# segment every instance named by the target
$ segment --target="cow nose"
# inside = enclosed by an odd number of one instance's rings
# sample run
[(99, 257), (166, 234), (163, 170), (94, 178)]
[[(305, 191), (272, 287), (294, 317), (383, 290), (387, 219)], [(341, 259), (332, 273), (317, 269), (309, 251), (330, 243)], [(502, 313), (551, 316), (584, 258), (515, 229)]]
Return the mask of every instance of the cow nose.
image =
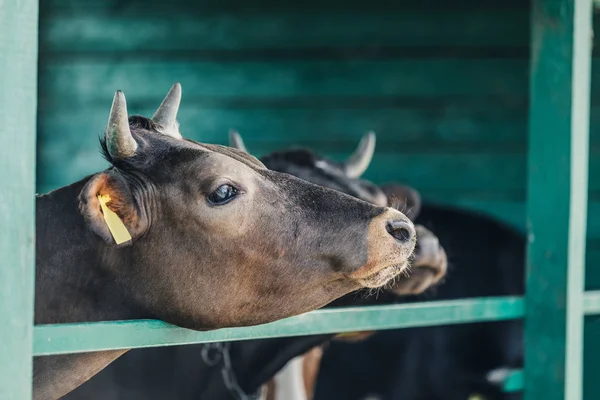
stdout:
[(402, 219), (395, 219), (387, 221), (386, 228), (387, 232), (392, 236), (398, 241), (402, 243), (405, 243), (412, 240), (416, 236), (415, 230), (413, 224), (406, 220)]

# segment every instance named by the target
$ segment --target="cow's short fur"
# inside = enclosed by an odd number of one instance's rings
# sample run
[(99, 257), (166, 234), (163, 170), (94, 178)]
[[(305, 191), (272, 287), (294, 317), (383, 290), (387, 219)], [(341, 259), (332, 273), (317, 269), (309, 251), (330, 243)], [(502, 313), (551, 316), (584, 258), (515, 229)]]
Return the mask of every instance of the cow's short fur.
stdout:
[[(208, 348), (205, 344), (188, 346), (133, 350), (115, 362), (87, 383), (68, 395), (65, 400), (91, 400), (123, 396), (131, 400), (153, 400), (167, 397), (192, 400), (202, 398), (229, 400), (236, 397), (226, 385), (222, 373), (223, 361), (208, 365), (202, 356)], [(309, 397), (317, 370), (320, 345), (330, 340), (335, 335), (313, 335), (308, 336), (232, 342), (229, 349), (232, 372), (241, 390), (252, 394), (279, 371), (283, 380), (279, 379), (262, 393), (269, 398), (275, 395), (274, 391), (290, 384), (292, 391), (286, 392), (288, 397), (293, 393), (305, 390)], [(432, 272), (431, 277), (415, 274), (414, 267), (410, 276), (402, 276), (392, 285), (388, 285), (388, 290), (369, 296), (363, 292), (351, 293), (327, 306), (333, 307), (391, 303), (401, 300), (396, 294), (406, 295), (421, 290), (434, 283), (446, 272), (445, 254), (435, 235), (423, 227), (417, 226), (418, 246), (413, 262), (417, 269)], [(356, 197), (368, 197), (367, 201), (377, 201), (384, 204), (393, 203), (401, 209), (411, 210), (411, 215), (415, 216), (419, 209), (420, 198), (416, 192), (405, 187), (394, 189), (388, 200), (384, 191), (367, 181), (351, 178), (338, 168), (331, 168), (328, 174), (317, 174), (321, 185), (342, 190)], [(288, 160), (288, 165), (294, 165), (293, 160)], [(301, 357), (308, 351), (308, 357)]]
[[(110, 168), (73, 184), (37, 198), (37, 220), (35, 324), (60, 323), (139, 318), (155, 318), (196, 330), (259, 324), (312, 310), (361, 287), (379, 287), (404, 271), (415, 244), (415, 232), (412, 223), (400, 212), (391, 208), (379, 207), (287, 175), (267, 170), (261, 162), (249, 155), (228, 147), (196, 143), (181, 137), (175, 119), (182, 89), (175, 84), (152, 119), (136, 116), (128, 118), (124, 94), (116, 93), (102, 147)], [(37, 400), (58, 398), (79, 385), (124, 352), (114, 351), (77, 355), (37, 357), (34, 370), (34, 396)], [(116, 246), (103, 217), (97, 195), (110, 195), (108, 207), (118, 215), (131, 235), (133, 240)], [(223, 192), (234, 193), (227, 201), (217, 204)], [(235, 189), (219, 191), (223, 184)]]

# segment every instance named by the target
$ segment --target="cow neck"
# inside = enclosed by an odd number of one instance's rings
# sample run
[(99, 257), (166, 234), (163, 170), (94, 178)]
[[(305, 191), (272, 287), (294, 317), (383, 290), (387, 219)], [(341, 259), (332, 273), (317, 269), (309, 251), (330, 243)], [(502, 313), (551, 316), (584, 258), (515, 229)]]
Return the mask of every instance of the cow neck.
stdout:
[(38, 197), (36, 201), (36, 277), (35, 324), (52, 323), (81, 322), (143, 318), (142, 314), (129, 298), (105, 264), (106, 260), (117, 259), (113, 255), (115, 250), (87, 227), (79, 210), (78, 197), (89, 177), (81, 181)]

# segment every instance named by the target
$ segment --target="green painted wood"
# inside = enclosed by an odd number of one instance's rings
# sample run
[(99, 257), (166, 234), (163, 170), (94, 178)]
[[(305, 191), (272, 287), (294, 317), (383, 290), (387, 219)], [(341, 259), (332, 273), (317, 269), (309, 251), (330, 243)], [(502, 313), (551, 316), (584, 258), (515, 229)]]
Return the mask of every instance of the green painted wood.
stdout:
[[(267, 9), (262, 12), (241, 15), (225, 10), (219, 13), (204, 14), (202, 2), (197, 2), (197, 11), (182, 15), (180, 9), (175, 7), (165, 10), (165, 14), (140, 16), (138, 10), (134, 13), (122, 12), (117, 15), (106, 13), (106, 8), (100, 8), (100, 14), (79, 15), (76, 19), (67, 14), (57, 14), (43, 26), (40, 45), (43, 53), (102, 52), (131, 52), (164, 51), (174, 54), (178, 51), (190, 51), (256, 49), (306, 49), (317, 45), (321, 48), (344, 47), (348, 50), (366, 46), (373, 53), (375, 46), (423, 52), (418, 46), (465, 46), (469, 49), (491, 45), (506, 48), (518, 46), (526, 48), (528, 39), (527, 14), (516, 10), (499, 11), (496, 18), (489, 18), (489, 11), (464, 12), (453, 10), (448, 13), (437, 13), (425, 14), (420, 10), (365, 10), (358, 19), (352, 9), (290, 13), (288, 9), (278, 13)], [(506, 23), (517, 28), (506, 31)], [(480, 31), (482, 35), (473, 36), (472, 31)], [(120, 39), (127, 36), (126, 42)]]
[(524, 386), (524, 373), (521, 369), (510, 374), (505, 380), (503, 384), (503, 392), (508, 393), (512, 393), (522, 391)]
[(35, 233), (34, 219), (35, 213), (34, 195), (35, 179), (35, 163), (37, 71), (38, 0), (22, 0), (17, 2), (6, 2), (0, 6), (0, 122), (0, 136), (2, 143), (0, 150), (0, 182), (2, 187), (0, 194), (0, 264), (0, 361), (0, 400), (25, 400), (31, 398), (32, 359), (32, 345)]
[(598, 380), (600, 353), (600, 340), (597, 339), (600, 337), (600, 317), (597, 315), (592, 315), (585, 318), (584, 341), (584, 394), (583, 399), (597, 399), (600, 395), (600, 386)]
[(345, 332), (373, 329), (377, 330), (464, 323), (514, 319), (522, 317), (524, 312), (522, 299), (515, 297), (502, 297), (430, 302), (413, 304), (323, 309), (280, 320), (272, 323), (242, 328), (231, 328), (200, 332), (184, 329), (157, 320), (128, 321), (51, 325), (39, 325), (34, 328), (34, 355), (43, 355), (73, 353), (102, 350), (161, 346), (278, 337)]
[(296, 3), (273, 0), (259, 0), (247, 3), (242, 0), (200, 1), (178, 0), (169, 1), (161, 0), (130, 0), (124, 4), (119, 0), (87, 0), (84, 5), (76, 0), (45, 0), (42, 5), (48, 8), (49, 13), (54, 14), (66, 12), (74, 12), (78, 15), (90, 13), (112, 13), (119, 12), (131, 15), (153, 15), (172, 12), (173, 7), (184, 13), (196, 11), (201, 11), (208, 14), (220, 11), (232, 11), (244, 14), (260, 12), (280, 12), (284, 11), (296, 13), (309, 10), (315, 11), (350, 10), (361, 12), (368, 10), (403, 10), (408, 11), (415, 9), (440, 12), (457, 11), (469, 11), (484, 10), (497, 12), (516, 9), (520, 10), (527, 9), (527, 5), (519, 0), (466, 0), (456, 1), (451, 4), (443, 0), (425, 0), (418, 3), (406, 1), (374, 0), (368, 3), (360, 0), (329, 0), (325, 1), (313, 0), (303, 1), (301, 9)]
[[(351, 151), (357, 140), (368, 130), (375, 130), (378, 134), (378, 143), (384, 140), (386, 144), (398, 143), (403, 145), (420, 144), (422, 148), (435, 151), (451, 146), (450, 151), (477, 146), (493, 150), (496, 145), (500, 151), (516, 149), (524, 152), (526, 147), (524, 140), (527, 127), (526, 98), (516, 107), (499, 107), (487, 102), (483, 103), (470, 98), (437, 100), (431, 104), (408, 100), (403, 102), (393, 98), (366, 98), (312, 99), (295, 99), (296, 104), (283, 104), (276, 100), (263, 106), (250, 103), (236, 107), (228, 107), (204, 102), (184, 87), (183, 101), (178, 115), (180, 123), (187, 136), (206, 141), (221, 142), (227, 139), (228, 128), (236, 127), (256, 152), (263, 152), (262, 143), (283, 146), (297, 144)], [(67, 98), (58, 93), (45, 91), (44, 100), (48, 105), (40, 109), (40, 133), (53, 140), (63, 140), (75, 143), (82, 132), (100, 130), (111, 98), (97, 104), (79, 107), (77, 115), (63, 106), (61, 111), (49, 104)], [(129, 109), (141, 115), (152, 115), (163, 98), (149, 98), (136, 102), (128, 102)], [(64, 132), (57, 138), (54, 132)], [(595, 132), (595, 137), (600, 138), (600, 132)], [(377, 146), (379, 152), (387, 149)], [(600, 117), (595, 117), (600, 127)]]
[[(266, 324), (243, 328), (230, 328), (204, 332), (198, 332), (176, 327), (161, 321), (149, 320), (47, 325), (37, 325), (34, 329), (34, 355), (45, 355), (125, 348), (152, 347), (167, 345), (174, 345), (263, 338), (272, 337), (330, 333), (369, 329), (387, 329), (404, 328), (512, 319), (520, 318), (524, 316), (523, 300), (518, 297), (491, 297), (485, 298), (445, 301), (434, 301), (412, 304), (324, 309)], [(585, 294), (585, 313), (589, 315), (600, 314), (600, 291), (592, 291)]]
[[(159, 54), (141, 60), (104, 57), (97, 59), (68, 59), (40, 66), (40, 72), (45, 78), (39, 82), (42, 93), (58, 93), (82, 105), (93, 103), (105, 104), (115, 86), (124, 91), (134, 104), (149, 98), (161, 98), (174, 80), (181, 82), (187, 102), (196, 97), (218, 100), (244, 101), (250, 106), (260, 104), (261, 100), (253, 97), (286, 99), (290, 97), (316, 99), (325, 96), (332, 96), (336, 99), (349, 96), (392, 96), (413, 99), (447, 95), (457, 96), (478, 95), (499, 107), (503, 104), (520, 103), (527, 93), (527, 60), (523, 58), (505, 59), (501, 63), (493, 59), (470, 59), (464, 60), (451, 58), (378, 60), (374, 61), (356, 59), (303, 61), (251, 61), (227, 62), (219, 61), (171, 60), (168, 54)], [(51, 104), (45, 102), (42, 94), (40, 106), (54, 110), (66, 104), (58, 102)]]
[(600, 315), (600, 289), (595, 291), (589, 291), (585, 292), (584, 300), (583, 305), (584, 313), (587, 315), (592, 315), (596, 314)]
[(525, 332), (525, 400), (542, 399), (582, 399), (582, 386), (583, 300), (587, 199), (590, 77), (591, 0), (533, 0), (530, 118), (528, 168), (528, 196), (527, 219), (528, 231), (527, 278)]
[[(136, 348), (264, 338), (342, 332), (346, 332), (361, 329), (388, 329), (440, 325), (451, 323), (463, 323), (513, 319), (525, 316), (522, 298), (512, 297), (503, 297), (431, 302), (416, 304), (328, 309), (320, 310), (266, 324), (245, 328), (230, 328), (198, 333), (155, 320), (119, 321), (92, 323), (49, 325), (39, 325), (34, 328), (34, 355), (47, 355), (124, 348)], [(590, 315), (600, 314), (600, 291), (593, 291), (585, 293), (584, 308), (585, 314)], [(504, 382), (504, 392), (516, 392), (522, 390), (524, 383), (523, 371), (514, 371)]]

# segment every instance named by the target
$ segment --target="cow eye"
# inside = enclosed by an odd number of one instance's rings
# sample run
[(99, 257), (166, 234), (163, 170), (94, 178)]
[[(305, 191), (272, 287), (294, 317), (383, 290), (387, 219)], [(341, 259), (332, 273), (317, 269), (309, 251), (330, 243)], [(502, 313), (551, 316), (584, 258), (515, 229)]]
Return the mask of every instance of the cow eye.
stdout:
[(227, 203), (231, 200), (237, 195), (237, 191), (234, 187), (230, 185), (224, 184), (219, 187), (207, 196), (209, 202), (214, 205), (222, 205)]

